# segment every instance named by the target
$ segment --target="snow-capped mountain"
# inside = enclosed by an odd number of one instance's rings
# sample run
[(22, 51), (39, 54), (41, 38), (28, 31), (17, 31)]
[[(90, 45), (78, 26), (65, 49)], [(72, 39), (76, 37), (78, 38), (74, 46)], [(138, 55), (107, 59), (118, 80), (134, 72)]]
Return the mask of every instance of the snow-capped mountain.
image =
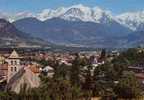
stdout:
[(17, 20), (29, 17), (34, 17), (38, 19), (39, 20), (43, 21), (54, 18), (59, 18), (70, 21), (76, 21), (91, 22), (105, 24), (110, 25), (114, 23), (112, 22), (116, 22), (134, 31), (139, 31), (144, 30), (144, 11), (134, 12), (125, 13), (118, 15), (114, 16), (110, 11), (103, 9), (102, 9), (98, 7), (88, 7), (81, 4), (77, 5), (75, 5), (68, 7), (60, 7), (56, 9), (45, 9), (37, 13), (26, 12), (26, 11), (11, 14), (4, 12), (0, 11), (0, 18), (4, 18), (10, 21), (11, 22), (13, 22)]
[(119, 15), (113, 16), (110, 11), (103, 9), (102, 9), (98, 7), (88, 7), (81, 4), (77, 5), (74, 5), (70, 7), (61, 7), (54, 10), (50, 9), (46, 9), (39, 13), (35, 15), (37, 19), (44, 21), (45, 20), (57, 17), (65, 20), (72, 21), (77, 21), (92, 22), (106, 24), (110, 24), (114, 21), (115, 21), (129, 28), (134, 31), (141, 30), (143, 30), (144, 26), (144, 11), (134, 12), (124, 13)]
[(41, 13), (36, 14), (36, 18), (42, 21), (56, 17), (58, 17), (65, 13), (66, 9), (67, 8), (61, 7), (54, 10), (52, 9), (45, 9), (40, 12)]
[(5, 18), (11, 21), (13, 21), (12, 24), (19, 30), (32, 36), (37, 38), (37, 37), (43, 40), (53, 42), (51, 43), (66, 44), (73, 44), (86, 46), (103, 47), (112, 47), (131, 46), (131, 48), (134, 44), (136, 46), (140, 44), (140, 43), (144, 43), (143, 39), (144, 27), (144, 11), (138, 12), (129, 13), (125, 13), (120, 15), (113, 16), (113, 15), (110, 11), (96, 7), (87, 7), (80, 4), (81, 5), (76, 5), (69, 7), (62, 7), (55, 9), (46, 9), (38, 13), (25, 12), (21, 12), (14, 14), (10, 15), (6, 13), (0, 13), (0, 18)]
[(135, 31), (144, 31), (144, 11), (141, 11), (137, 12), (126, 13), (116, 16), (116, 17), (120, 23), (126, 26)]
[(11, 22), (21, 19), (29, 17), (34, 17), (42, 21), (43, 21), (54, 18), (60, 18), (71, 21), (78, 21), (80, 20), (86, 22), (90, 22), (103, 23), (107, 23), (114, 19), (110, 12), (111, 11), (104, 10), (98, 7), (93, 7), (95, 8), (88, 7), (81, 4), (77, 5), (74, 5), (70, 7), (60, 7), (56, 9), (45, 9), (38, 13), (33, 13), (25, 11), (11, 14), (0, 12), (0, 18), (5, 18)]
[(58, 17), (66, 20), (73, 21), (79, 21), (79, 20), (87, 22), (105, 23), (107, 23), (114, 19), (111, 14), (110, 11), (107, 11), (102, 9), (98, 7), (91, 8), (89, 7), (84, 6), (80, 4), (81, 5), (76, 5), (69, 7), (64, 7), (66, 8), (62, 7), (54, 10), (48, 9), (46, 9), (41, 12), (38, 15), (37, 13), (37, 18), (43, 21), (49, 19), (56, 17)]
[(84, 21), (92, 21), (91, 14), (91, 9), (88, 7), (86, 7), (82, 5), (76, 5), (74, 6), (73, 6), (69, 8), (67, 8), (66, 12), (61, 15), (60, 17), (66, 20), (69, 20), (72, 21), (70, 20), (75, 21), (78, 19)]

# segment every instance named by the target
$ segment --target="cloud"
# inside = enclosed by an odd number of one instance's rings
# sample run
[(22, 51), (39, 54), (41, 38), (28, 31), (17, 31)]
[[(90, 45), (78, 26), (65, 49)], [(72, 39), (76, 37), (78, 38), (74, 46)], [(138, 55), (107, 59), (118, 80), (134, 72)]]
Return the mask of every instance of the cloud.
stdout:
[(11, 22), (15, 21), (16, 20), (17, 20), (28, 17), (36, 17), (35, 14), (34, 14), (30, 12), (26, 12), (26, 11), (15, 13), (8, 13), (1, 11), (0, 12), (0, 18), (1, 18), (5, 19)]
[(9, 14), (5, 13), (2, 11), (0, 11), (0, 18), (3, 18), (8, 20), (9, 18)]
[(19, 12), (12, 16), (15, 17), (12, 19), (16, 20), (28, 17), (36, 17), (33, 13), (29, 12), (24, 12), (26, 11), (22, 12)]

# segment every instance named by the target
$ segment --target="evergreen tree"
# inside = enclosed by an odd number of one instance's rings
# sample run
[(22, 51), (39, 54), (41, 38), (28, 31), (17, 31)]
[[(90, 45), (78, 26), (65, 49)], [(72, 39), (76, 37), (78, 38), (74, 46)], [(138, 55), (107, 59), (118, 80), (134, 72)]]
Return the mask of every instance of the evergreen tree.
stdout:
[(135, 98), (139, 96), (140, 96), (141, 92), (142, 92), (141, 89), (140, 83), (138, 82), (133, 72), (125, 71), (124, 71), (122, 76), (119, 80), (118, 82), (119, 82), (115, 88), (115, 92), (117, 93), (119, 97), (128, 98), (133, 99), (131, 98)]
[(78, 54), (76, 54), (76, 57), (72, 63), (72, 65), (70, 69), (70, 78), (71, 84), (73, 84), (75, 86), (80, 86), (80, 81), (81, 67), (81, 60)]

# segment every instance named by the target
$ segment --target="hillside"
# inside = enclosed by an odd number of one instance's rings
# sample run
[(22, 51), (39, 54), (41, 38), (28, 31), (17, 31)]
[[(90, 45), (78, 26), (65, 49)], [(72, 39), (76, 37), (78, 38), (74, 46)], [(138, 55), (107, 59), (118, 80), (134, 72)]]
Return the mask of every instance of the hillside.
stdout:
[(42, 40), (37, 38), (33, 38), (30, 34), (26, 34), (25, 32), (22, 32), (15, 27), (14, 25), (7, 21), (3, 19), (0, 19), (0, 46), (3, 47), (7, 46), (14, 47), (12, 46), (16, 47), (14, 46), (18, 47), (22, 47), (37, 46), (46, 45), (47, 43)]

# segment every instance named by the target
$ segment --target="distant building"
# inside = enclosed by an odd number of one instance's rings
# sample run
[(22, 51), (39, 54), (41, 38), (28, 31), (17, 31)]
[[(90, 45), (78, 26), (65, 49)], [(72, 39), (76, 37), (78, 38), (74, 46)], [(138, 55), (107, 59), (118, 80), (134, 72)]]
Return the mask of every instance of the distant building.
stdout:
[(8, 67), (8, 65), (5, 61), (5, 56), (4, 58), (1, 54), (0, 57), (0, 79), (7, 79)]
[(7, 80), (8, 70), (8, 64), (6, 63), (2, 64), (0, 64), (0, 81), (2, 79), (3, 80)]
[(41, 69), (43, 73), (46, 73), (48, 77), (53, 77), (54, 73), (54, 69), (52, 67), (48, 66), (44, 67), (43, 69)]
[(111, 56), (119, 56), (120, 54), (117, 50), (113, 50), (111, 53)]

